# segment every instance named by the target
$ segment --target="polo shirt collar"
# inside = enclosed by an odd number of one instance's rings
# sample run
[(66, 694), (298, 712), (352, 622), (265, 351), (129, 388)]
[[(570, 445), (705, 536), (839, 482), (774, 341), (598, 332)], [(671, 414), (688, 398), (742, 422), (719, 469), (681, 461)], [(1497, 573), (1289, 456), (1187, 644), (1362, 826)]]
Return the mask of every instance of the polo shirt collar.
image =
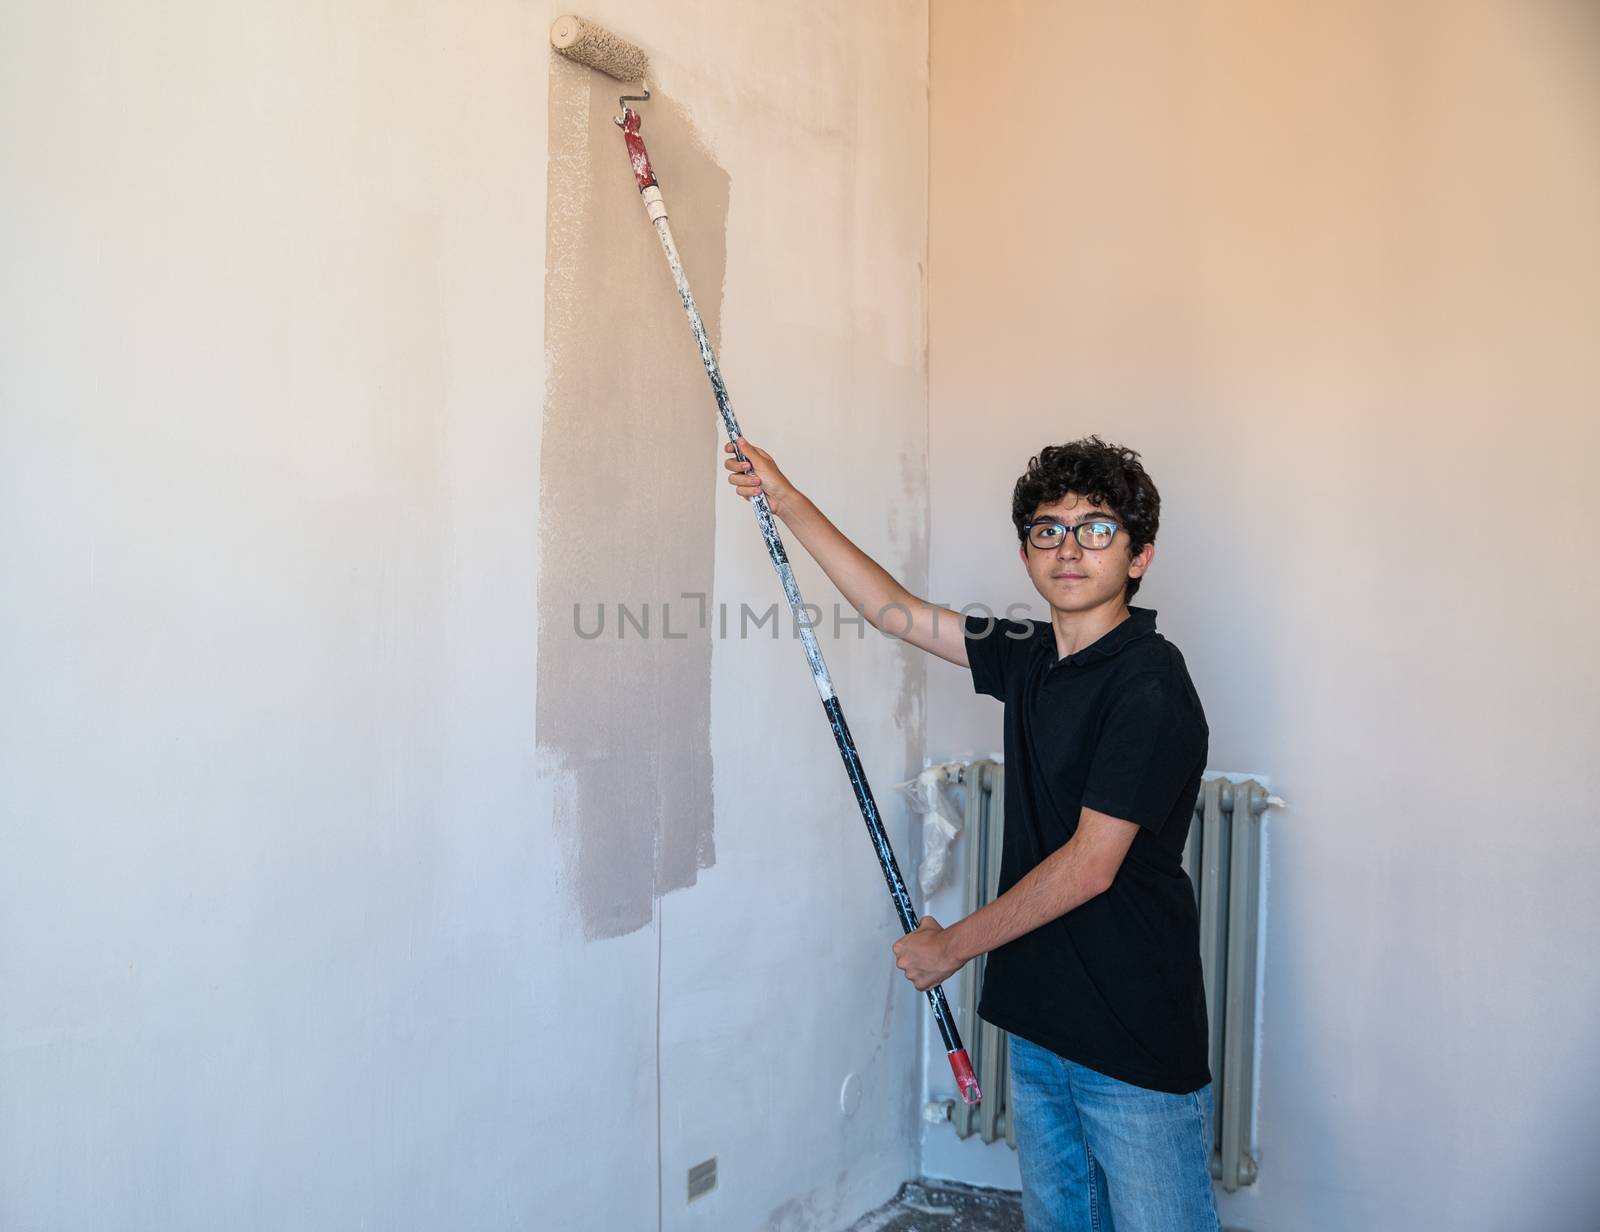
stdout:
[[(1127, 619), (1089, 645), (1063, 658), (1056, 658), (1057, 665), (1081, 666), (1100, 660), (1112, 658), (1131, 643), (1156, 632), (1156, 610), (1130, 606)], [(1054, 658), (1054, 640), (1052, 627), (1045, 621), (1048, 645)]]

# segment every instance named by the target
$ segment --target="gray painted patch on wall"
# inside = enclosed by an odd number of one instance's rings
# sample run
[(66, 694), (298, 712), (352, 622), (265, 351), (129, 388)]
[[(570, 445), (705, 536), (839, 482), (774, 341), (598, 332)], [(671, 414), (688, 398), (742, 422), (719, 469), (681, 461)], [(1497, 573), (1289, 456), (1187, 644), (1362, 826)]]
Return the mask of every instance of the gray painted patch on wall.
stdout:
[[(588, 938), (617, 937), (650, 923), (655, 896), (691, 885), (714, 862), (712, 772), (709, 744), (711, 633), (699, 625), (700, 606), (681, 593), (711, 593), (715, 500), (721, 489), (719, 427), (711, 394), (653, 227), (647, 222), (616, 125), (618, 84), (552, 54), (549, 99), (548, 225), (545, 293), (547, 378), (541, 462), (537, 744), (571, 780), (554, 819), (565, 857), (566, 884)], [(685, 114), (658, 94), (643, 106), (644, 135), (663, 188), (677, 242), (713, 343), (718, 341), (730, 180), (696, 139)], [(617, 605), (649, 606), (649, 636), (618, 632)], [(574, 607), (581, 607), (583, 632), (594, 632), (598, 604), (607, 618), (600, 637), (580, 637)], [(663, 635), (662, 604), (672, 606), (672, 638)]]

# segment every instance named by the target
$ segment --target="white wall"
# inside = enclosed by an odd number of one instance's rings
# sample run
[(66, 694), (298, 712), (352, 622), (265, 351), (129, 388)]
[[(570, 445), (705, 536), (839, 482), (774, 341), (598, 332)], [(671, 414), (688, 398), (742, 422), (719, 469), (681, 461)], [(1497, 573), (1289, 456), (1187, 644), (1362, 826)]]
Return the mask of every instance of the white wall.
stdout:
[[(1272, 915), (1267, 942), (1259, 1184), (1224, 1202), (1224, 1222), (1253, 1230), (1592, 1228), (1600, 1197), (1593, 1156), (1600, 982), (1591, 953), (1600, 913), (1591, 877), (1600, 848), (1600, 777), (1592, 749), (1600, 705), (1588, 483), (1600, 438), (1600, 232), (1600, 10), (1581, 3), (1254, 4), (936, 3), (931, 14), (931, 572), (935, 597), (948, 602), (1030, 599), (1008, 521), (1009, 485), (1038, 446), (1095, 431), (1141, 449), (1165, 499), (1155, 566), (1140, 597), (1185, 653), (1211, 718), (1213, 765), (1267, 771), (1291, 805), (1273, 823)], [(1000, 712), (954, 672), (930, 672), (929, 753), (936, 758), (995, 748)]]
[[(9, 5), (0, 17), (0, 269), (0, 962), (0, 1225), (10, 1228), (807, 1227), (846, 1223), (915, 1172), (913, 1034), (921, 1005), (887, 966), (893, 920), (796, 645), (719, 642), (712, 665), (718, 862), (637, 933), (585, 944), (549, 818), (562, 784), (534, 756), (545, 229), (547, 27), (556, 7), (534, 4)], [(873, 551), (915, 577), (926, 564), (924, 307), (926, 19), (920, 2), (757, 11), (721, 0), (666, 6), (612, 0), (584, 10), (650, 48), (661, 88), (688, 108), (732, 182), (722, 320), (727, 375), (751, 436), (773, 446)], [(896, 646), (840, 645), (832, 664), (880, 790), (913, 765), (922, 745), (922, 680)], [(747, 511), (729, 496), (717, 522), (716, 598), (764, 606), (779, 594)], [(687, 1165), (719, 1154), (722, 1187), (690, 1208), (682, 1198)], [(864, 1077), (862, 1110), (846, 1120), (837, 1093), (847, 1071)], [(683, 483), (721, 484), (717, 458)]]

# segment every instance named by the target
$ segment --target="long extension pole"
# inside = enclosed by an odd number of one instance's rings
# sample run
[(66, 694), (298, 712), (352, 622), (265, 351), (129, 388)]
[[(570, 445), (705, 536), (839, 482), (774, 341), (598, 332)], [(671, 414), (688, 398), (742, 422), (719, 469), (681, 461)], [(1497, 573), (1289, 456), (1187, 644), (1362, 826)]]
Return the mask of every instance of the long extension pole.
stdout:
[[(765, 494), (760, 492), (751, 501), (772, 562), (780, 580), (822, 703), (903, 929), (908, 933), (917, 930), (918, 921), (887, 835), (816, 638)], [(640, 133), (641, 116), (629, 106), (617, 121), (622, 130), (631, 164), (648, 216), (656, 229), (711, 386), (726, 433), (740, 462), (747, 460), (737, 444), (741, 434), (718, 363), (687, 280), (671, 233), (667, 212)], [(926, 990), (963, 1102), (974, 1105), (982, 1098), (967, 1052), (962, 1043), (941, 985)]]

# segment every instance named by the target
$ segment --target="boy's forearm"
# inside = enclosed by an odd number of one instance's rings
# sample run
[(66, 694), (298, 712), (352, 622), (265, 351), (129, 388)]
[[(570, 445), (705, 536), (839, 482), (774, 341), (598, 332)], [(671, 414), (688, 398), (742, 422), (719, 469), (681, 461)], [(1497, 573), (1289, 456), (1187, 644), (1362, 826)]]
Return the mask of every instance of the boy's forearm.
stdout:
[(785, 526), (820, 566), (851, 606), (862, 611), (875, 627), (879, 625), (885, 611), (896, 604), (907, 605), (916, 601), (897, 580), (850, 540), (805, 495), (795, 492), (781, 516)]
[(1016, 939), (1071, 911), (1106, 890), (1109, 885), (1070, 842), (1047, 857), (1007, 892), (943, 931), (951, 961), (958, 965)]

